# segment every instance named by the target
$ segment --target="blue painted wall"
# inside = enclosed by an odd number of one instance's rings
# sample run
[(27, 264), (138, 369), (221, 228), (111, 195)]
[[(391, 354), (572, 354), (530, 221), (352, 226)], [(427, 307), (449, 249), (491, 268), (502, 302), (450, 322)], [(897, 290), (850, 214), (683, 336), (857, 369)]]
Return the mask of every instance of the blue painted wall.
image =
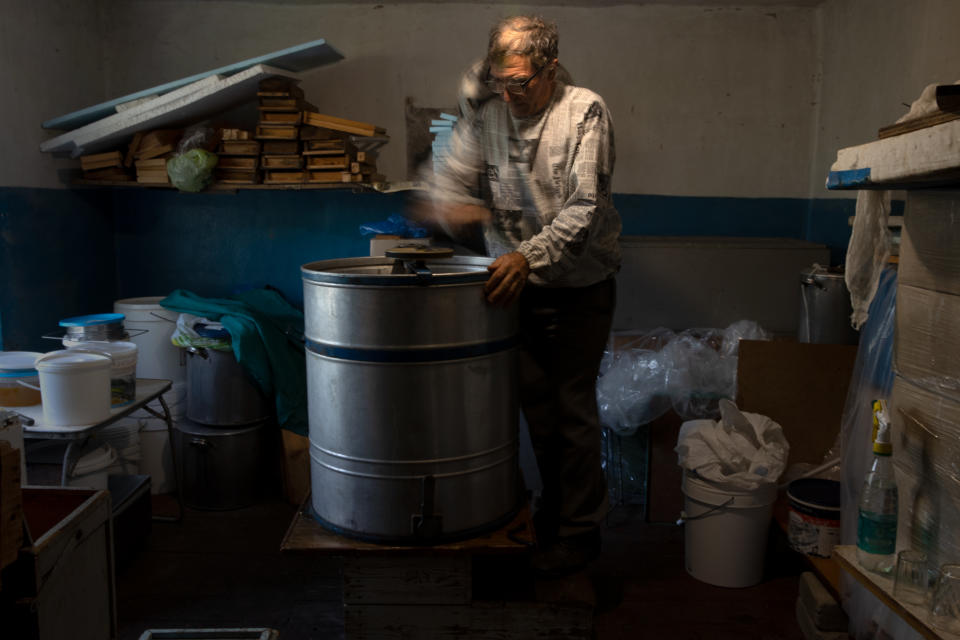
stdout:
[(41, 339), (42, 334), (57, 330), (59, 319), (111, 309), (116, 286), (113, 216), (109, 198), (104, 190), (86, 190), (78, 191), (54, 189), (0, 188), (0, 272), (2, 276), (0, 283), (0, 344), (4, 350), (48, 351), (59, 347), (55, 341)]
[[(117, 298), (165, 294), (182, 287), (208, 297), (226, 296), (244, 288), (272, 285), (295, 304), (303, 303), (299, 267), (313, 260), (368, 255), (368, 241), (359, 234), (358, 225), (404, 211), (403, 194), (354, 193), (348, 190), (310, 191), (240, 191), (236, 193), (182, 194), (171, 190), (128, 188), (68, 190), (0, 188), (0, 232), (3, 236), (1, 263), (4, 275), (0, 296), (0, 326), (3, 348), (49, 350), (56, 345), (38, 337), (66, 316), (110, 310)], [(833, 263), (842, 263), (850, 231), (846, 219), (855, 212), (853, 199), (722, 198), (616, 194), (624, 235), (789, 237), (823, 243), (830, 247)]]

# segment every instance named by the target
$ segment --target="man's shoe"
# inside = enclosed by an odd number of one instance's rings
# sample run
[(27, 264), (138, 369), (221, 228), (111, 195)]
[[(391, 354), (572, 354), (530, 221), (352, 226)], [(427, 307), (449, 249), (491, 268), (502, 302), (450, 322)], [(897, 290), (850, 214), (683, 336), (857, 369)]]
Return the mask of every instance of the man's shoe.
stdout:
[(556, 578), (571, 574), (584, 568), (599, 556), (601, 548), (601, 543), (599, 530), (578, 535), (558, 538), (552, 543), (535, 551), (531, 560), (531, 568), (541, 577)]

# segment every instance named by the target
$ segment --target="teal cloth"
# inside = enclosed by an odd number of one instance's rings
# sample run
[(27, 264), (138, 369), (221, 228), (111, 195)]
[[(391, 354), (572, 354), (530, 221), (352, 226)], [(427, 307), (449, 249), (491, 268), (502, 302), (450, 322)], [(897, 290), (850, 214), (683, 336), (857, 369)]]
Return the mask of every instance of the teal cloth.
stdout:
[(308, 431), (305, 359), (303, 344), (304, 317), (302, 312), (288, 303), (278, 292), (270, 289), (254, 289), (236, 295), (231, 299), (201, 297), (187, 290), (178, 289), (160, 302), (161, 306), (182, 313), (187, 313), (220, 322), (231, 336), (233, 353), (241, 366), (251, 375), (266, 396), (275, 398), (277, 418), (281, 427), (302, 435), (307, 435)]

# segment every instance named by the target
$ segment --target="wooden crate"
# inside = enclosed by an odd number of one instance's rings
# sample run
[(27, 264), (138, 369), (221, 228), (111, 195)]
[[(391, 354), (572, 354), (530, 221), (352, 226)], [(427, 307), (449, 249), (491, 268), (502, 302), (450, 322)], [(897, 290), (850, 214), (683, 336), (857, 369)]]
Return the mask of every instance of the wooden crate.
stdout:
[(9, 620), (4, 618), (4, 628), (23, 629), (21, 637), (42, 640), (99, 640), (116, 637), (115, 592), (110, 492), (87, 489), (27, 487), (23, 489), (23, 508), (34, 543), (22, 548), (16, 562), (5, 573), (4, 593), (9, 593), (16, 606)]
[[(529, 509), (525, 508), (508, 524), (487, 534), (459, 542), (419, 547), (368, 543), (338, 536), (324, 529), (309, 515), (309, 495), (289, 528), (281, 547), (284, 551), (341, 556), (345, 636), (347, 640), (393, 639), (400, 640), (489, 640), (507, 638), (519, 640), (589, 640), (593, 634), (593, 607), (582, 602), (545, 602), (537, 600), (532, 574), (525, 568), (533, 539), (533, 529)], [(492, 589), (487, 583), (492, 579), (496, 583)]]
[(21, 484), (21, 451), (6, 441), (0, 440), (0, 570), (16, 560), (20, 548), (23, 542), (22, 530), (23, 526), (23, 514)]

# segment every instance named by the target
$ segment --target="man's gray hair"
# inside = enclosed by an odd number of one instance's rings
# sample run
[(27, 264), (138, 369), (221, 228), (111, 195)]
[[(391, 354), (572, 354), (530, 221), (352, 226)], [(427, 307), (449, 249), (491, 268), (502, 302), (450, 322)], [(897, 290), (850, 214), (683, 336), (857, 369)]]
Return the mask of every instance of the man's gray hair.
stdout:
[(558, 30), (555, 23), (545, 21), (540, 16), (522, 15), (502, 19), (491, 29), (487, 57), (487, 62), (491, 64), (500, 64), (507, 55), (527, 56), (535, 67), (540, 67), (558, 57)]

